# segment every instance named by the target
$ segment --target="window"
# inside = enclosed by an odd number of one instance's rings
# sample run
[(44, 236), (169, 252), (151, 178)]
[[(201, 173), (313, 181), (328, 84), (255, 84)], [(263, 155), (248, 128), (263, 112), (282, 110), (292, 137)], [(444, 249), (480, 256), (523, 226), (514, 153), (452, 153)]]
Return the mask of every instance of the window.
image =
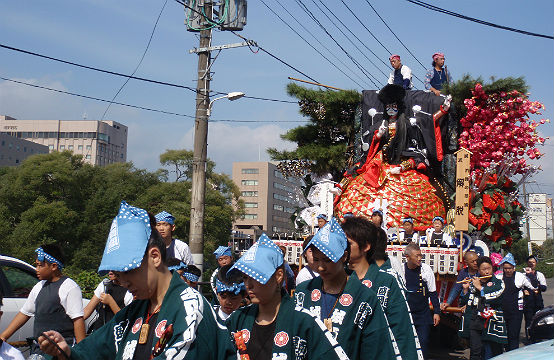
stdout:
[(78, 150), (81, 151), (83, 150), (83, 145), (78, 145)]
[(68, 148), (69, 150), (73, 151), (74, 147), (73, 145), (69, 145)]
[(59, 149), (60, 147), (60, 150), (65, 150), (65, 145), (60, 145)]
[(249, 186), (253, 186), (258, 185), (258, 180), (242, 180), (241, 183), (242, 185)]
[(24, 145), (23, 150), (25, 152), (27, 152), (27, 149)]
[(274, 170), (274, 176), (281, 179), (285, 179), (285, 178), (282, 173), (278, 170)]
[(244, 174), (259, 174), (259, 169), (255, 168), (244, 168), (246, 169), (241, 169), (241, 173)]
[(256, 214), (245, 214), (241, 217), (244, 219), (257, 219), (258, 215)]
[(49, 150), (53, 150), (54, 149), (54, 145), (52, 144), (50, 144), (49, 146), (48, 144)]
[(273, 221), (288, 223), (290, 220), (289, 218), (280, 216), (273, 215), (272, 217)]
[(258, 191), (242, 191), (241, 196), (246, 197), (257, 197), (258, 195)]
[(258, 203), (256, 202), (246, 202), (245, 204), (245, 208), (258, 208)]
[(289, 192), (294, 192), (294, 190), (290, 187), (280, 183), (274, 182), (273, 184), (274, 188), (282, 190)]
[(13, 293), (13, 297), (22, 298), (26, 298), (29, 294), (31, 290), (38, 281), (35, 277), (28, 273), (22, 270), (12, 266), (2, 266), (2, 271), (5, 275), (8, 281), (10, 286)]
[(274, 193), (273, 196), (274, 199), (290, 202), (291, 200), (286, 196), (280, 194)]
[(274, 210), (283, 211), (284, 207), (282, 205), (274, 204), (273, 207)]
[(86, 150), (91, 150), (91, 147), (93, 146), (89, 145), (86, 145)]
[(86, 154), (86, 159), (89, 160), (91, 159), (91, 155), (89, 153), (87, 156)]

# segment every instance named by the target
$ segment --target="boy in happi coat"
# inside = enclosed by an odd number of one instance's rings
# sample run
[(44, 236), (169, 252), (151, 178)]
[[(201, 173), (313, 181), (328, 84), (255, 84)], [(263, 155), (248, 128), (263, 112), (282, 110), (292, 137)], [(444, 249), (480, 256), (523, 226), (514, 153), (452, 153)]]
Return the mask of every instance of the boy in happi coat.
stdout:
[(392, 359), (399, 358), (397, 346), (393, 342), (390, 329), (378, 299), (374, 292), (362, 284), (355, 274), (348, 276), (345, 270), (345, 266), (349, 255), (347, 238), (338, 222), (333, 218), (325, 226), (316, 233), (304, 251), (311, 246), (314, 263), (320, 276), (299, 285), (295, 293), (297, 305), (309, 310), (315, 316), (321, 319), (329, 330), (351, 359)]
[(460, 337), (469, 338), (470, 344), (470, 360), (487, 359), (502, 353), (502, 344), (507, 344), (507, 334), (502, 307), (502, 297), (505, 287), (503, 281), (494, 276), (492, 263), (489, 257), (482, 256), (478, 259), (479, 277), (474, 278), (464, 283), (461, 297), (460, 298), (460, 306), (466, 306), (462, 319), (460, 330)]
[(246, 289), (242, 277), (242, 273), (238, 272), (239, 271), (228, 273), (232, 265), (230, 264), (222, 267), (218, 273), (216, 280), (216, 285), (217, 297), (219, 305), (214, 305), (213, 307), (219, 321), (224, 324), (230, 315), (241, 306), (246, 296)]
[(423, 359), (423, 356), (404, 293), (394, 276), (386, 271), (381, 269), (372, 258), (377, 238), (377, 229), (373, 223), (363, 217), (350, 217), (343, 222), (342, 228), (346, 235), (350, 248), (349, 268), (354, 271), (363, 284), (375, 292), (380, 302), (392, 331), (402, 359)]
[(236, 310), (227, 321), (227, 326), (233, 337), (242, 359), (260, 360), (345, 359), (349, 359), (320, 320), (311, 315), (307, 310), (297, 306), (282, 287), (284, 279), (283, 254), (276, 244), (263, 233), (258, 240), (232, 267), (231, 272), (238, 270), (244, 274), (244, 284), (253, 304)]
[[(236, 359), (236, 353), (232, 347), (225, 327), (217, 323), (212, 308), (200, 293), (186, 285), (177, 273), (171, 274), (165, 263), (165, 243), (155, 228), (155, 219), (144, 210), (130, 206), (126, 202), (122, 202), (117, 216), (113, 221), (99, 269), (100, 273), (112, 270), (122, 284), (137, 298), (129, 305), (117, 313), (108, 323), (71, 349), (57, 332), (49, 331), (38, 339), (42, 350), (59, 358), (84, 359), (119, 359), (123, 360), (142, 359)], [(65, 357), (60, 353), (60, 349), (65, 353)], [(58, 344), (59, 349), (51, 343)]]

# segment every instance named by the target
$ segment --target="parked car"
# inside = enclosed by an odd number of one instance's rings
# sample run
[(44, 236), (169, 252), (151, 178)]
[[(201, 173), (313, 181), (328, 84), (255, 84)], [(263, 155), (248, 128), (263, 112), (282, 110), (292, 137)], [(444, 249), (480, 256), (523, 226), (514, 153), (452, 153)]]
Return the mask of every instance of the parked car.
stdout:
[(539, 311), (535, 314), (528, 329), (529, 338), (531, 343), (535, 343), (543, 341), (549, 339), (554, 339), (554, 305), (551, 305)]
[[(23, 261), (16, 258), (4, 255), (0, 255), (0, 292), (3, 297), (3, 304), (2, 308), (3, 314), (0, 320), (0, 333), (4, 331), (24, 304), (30, 292), (38, 281), (35, 267)], [(9, 342), (12, 343), (22, 341), (26, 341), (26, 339), (33, 336), (33, 319), (31, 319), (10, 337)], [(88, 299), (83, 299), (83, 308), (89, 303)], [(89, 325), (90, 321), (95, 316), (91, 316), (85, 325)]]
[(529, 345), (507, 352), (492, 358), (491, 360), (520, 360), (524, 359), (543, 360), (552, 360), (553, 355), (554, 351), (554, 340), (549, 340)]

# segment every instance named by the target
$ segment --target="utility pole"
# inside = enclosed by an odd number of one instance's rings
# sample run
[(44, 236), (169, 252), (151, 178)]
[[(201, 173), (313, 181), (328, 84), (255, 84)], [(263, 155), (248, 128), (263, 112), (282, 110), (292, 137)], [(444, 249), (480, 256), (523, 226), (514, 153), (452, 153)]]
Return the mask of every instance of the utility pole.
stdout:
[[(194, 263), (203, 272), (204, 214), (206, 178), (207, 144), (208, 122), (208, 109), (210, 101), (210, 80), (209, 67), (211, 59), (211, 55), (209, 47), (211, 45), (212, 33), (211, 27), (207, 20), (203, 20), (203, 26), (210, 29), (200, 31), (199, 49), (207, 49), (198, 53), (198, 63), (196, 109), (192, 172), (191, 207), (189, 237), (189, 245)], [(204, 1), (204, 12), (208, 18), (212, 18), (213, 10), (213, 3), (209, 0)]]
[(529, 216), (528, 212), (529, 210), (528, 199), (528, 195), (526, 191), (525, 182), (526, 181), (523, 181), (522, 186), (523, 195), (524, 199), (524, 205), (526, 209), (526, 225), (525, 223), (526, 236), (528, 240), (528, 251), (529, 255), (532, 255), (532, 247), (530, 235), (530, 231)]

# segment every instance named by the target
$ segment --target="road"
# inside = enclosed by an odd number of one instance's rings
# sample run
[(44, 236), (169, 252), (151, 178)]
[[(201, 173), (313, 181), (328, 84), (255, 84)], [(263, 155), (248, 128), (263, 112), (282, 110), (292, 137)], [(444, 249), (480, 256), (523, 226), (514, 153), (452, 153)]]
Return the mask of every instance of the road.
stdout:
[[(442, 333), (442, 334), (435, 330), (434, 334), (435, 344), (431, 343), (430, 354), (430, 358), (434, 360), (465, 359), (469, 359), (469, 349), (456, 349), (456, 345), (451, 343), (455, 334), (450, 332)], [(554, 304), (554, 277), (546, 279), (547, 285), (547, 292), (543, 294), (543, 298), (545, 306), (552, 305)], [(520, 336), (520, 347), (524, 346), (522, 341), (525, 337), (524, 320), (522, 324)]]

